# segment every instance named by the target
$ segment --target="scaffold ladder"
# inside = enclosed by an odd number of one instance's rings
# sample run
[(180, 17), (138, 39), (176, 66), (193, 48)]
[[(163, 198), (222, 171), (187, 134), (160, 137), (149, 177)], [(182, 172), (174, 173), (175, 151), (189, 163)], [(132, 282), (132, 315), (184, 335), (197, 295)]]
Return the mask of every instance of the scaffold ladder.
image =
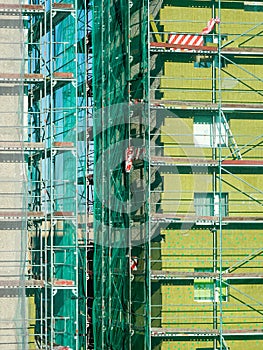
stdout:
[(240, 150), (236, 141), (233, 135), (228, 122), (226, 118), (224, 113), (222, 112), (221, 114), (223, 118), (223, 121), (224, 127), (226, 131), (228, 139), (228, 146), (232, 155), (233, 159), (242, 159), (242, 156)]

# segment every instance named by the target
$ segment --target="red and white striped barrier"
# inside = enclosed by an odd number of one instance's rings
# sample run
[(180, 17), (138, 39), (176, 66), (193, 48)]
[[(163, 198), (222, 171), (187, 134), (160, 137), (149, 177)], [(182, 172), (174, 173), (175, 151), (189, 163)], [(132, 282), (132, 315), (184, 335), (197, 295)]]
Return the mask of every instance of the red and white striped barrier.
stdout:
[(182, 34), (170, 34), (169, 38), (168, 43), (172, 44), (198, 46), (203, 46), (204, 42), (203, 36), (201, 35)]
[(130, 261), (130, 265), (131, 271), (137, 271), (138, 265), (138, 257), (134, 256), (132, 256)]
[(214, 28), (215, 24), (219, 24), (220, 23), (220, 19), (217, 17), (215, 18), (213, 18), (208, 21), (207, 26), (208, 27), (206, 27), (202, 30), (201, 34), (209, 34)]
[(170, 44), (186, 46), (186, 48), (181, 47), (177, 49), (173, 49), (176, 50), (182, 51), (188, 50), (187, 46), (195, 46), (197, 47), (204, 46), (204, 39), (203, 35), (205, 34), (209, 34), (214, 28), (215, 24), (216, 24), (220, 23), (220, 19), (217, 17), (209, 20), (206, 27), (204, 28), (200, 34), (170, 34), (168, 39), (168, 43)]

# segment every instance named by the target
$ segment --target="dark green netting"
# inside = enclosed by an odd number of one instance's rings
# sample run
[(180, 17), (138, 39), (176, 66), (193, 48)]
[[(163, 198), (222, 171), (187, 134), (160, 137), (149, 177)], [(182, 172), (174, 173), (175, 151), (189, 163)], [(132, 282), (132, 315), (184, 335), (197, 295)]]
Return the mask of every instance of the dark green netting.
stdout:
[[(103, 1), (95, 0), (93, 4), (93, 87), (94, 109), (93, 117), (95, 152), (94, 179), (94, 240), (95, 244), (94, 261), (94, 288), (93, 321), (95, 349), (128, 349), (138, 345), (138, 349), (148, 349), (148, 339), (149, 332), (148, 325), (149, 305), (147, 293), (148, 285), (147, 264), (142, 263), (142, 272), (143, 276), (140, 283), (132, 282), (130, 260), (133, 253), (132, 240), (133, 224), (136, 220), (132, 208), (133, 203), (131, 191), (132, 179), (131, 175), (125, 172), (125, 151), (133, 138), (131, 117), (133, 113), (131, 105), (134, 99), (146, 100), (147, 92), (147, 9), (146, 2), (135, 5), (123, 0), (115, 1), (111, 0)], [(142, 205), (143, 217), (141, 227), (143, 238), (136, 250), (142, 261), (146, 261), (148, 253), (147, 244), (147, 217), (146, 213), (147, 207), (144, 200)], [(142, 178), (146, 185), (148, 168), (146, 164), (144, 168), (140, 169)], [(141, 134), (142, 144), (146, 142), (146, 129), (143, 125)], [(145, 117), (141, 114), (140, 123), (145, 125)], [(137, 134), (140, 126), (135, 127)], [(137, 227), (141, 225), (136, 221)]]

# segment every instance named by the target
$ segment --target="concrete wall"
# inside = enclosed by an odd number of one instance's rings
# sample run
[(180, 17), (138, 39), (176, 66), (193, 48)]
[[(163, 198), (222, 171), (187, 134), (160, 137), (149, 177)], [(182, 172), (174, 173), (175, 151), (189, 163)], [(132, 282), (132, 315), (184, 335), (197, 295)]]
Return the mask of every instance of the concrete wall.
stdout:
[[(25, 171), (24, 156), (22, 150), (0, 150), (0, 194), (1, 198), (0, 213), (1, 217), (0, 228), (0, 257), (1, 257), (0, 268), (0, 350), (10, 350), (27, 349), (27, 325), (26, 320), (27, 308), (24, 288), (10, 288), (10, 284), (15, 280), (19, 282), (23, 280), (25, 271), (24, 266), (26, 257), (25, 252), (26, 242), (27, 236), (24, 223), (26, 219), (10, 219), (4, 218), (4, 212), (8, 212), (10, 216), (14, 211), (21, 212), (26, 210), (24, 192), (25, 194)], [(21, 141), (23, 134), (22, 129), (23, 117), (21, 113), (23, 108), (23, 88), (18, 78), (18, 81), (11, 83), (0, 83), (0, 132), (1, 146), (8, 142)], [(4, 73), (8, 73), (21, 74), (22, 58), (21, 43), (23, 34), (21, 17), (12, 15), (0, 15), (0, 76)], [(19, 1), (2, 1), (1, 3), (9, 3), (18, 4)]]

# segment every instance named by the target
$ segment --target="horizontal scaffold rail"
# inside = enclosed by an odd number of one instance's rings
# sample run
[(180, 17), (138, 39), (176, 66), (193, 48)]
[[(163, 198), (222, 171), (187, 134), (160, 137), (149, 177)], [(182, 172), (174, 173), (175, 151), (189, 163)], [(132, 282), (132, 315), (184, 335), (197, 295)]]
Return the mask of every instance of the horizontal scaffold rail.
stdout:
[(0, 280), (0, 289), (7, 289), (15, 288), (13, 289), (22, 288), (43, 288), (45, 285), (49, 287), (53, 287), (57, 289), (63, 288), (64, 289), (68, 289), (75, 288), (75, 283), (73, 280), (57, 279), (53, 279), (52, 281), (48, 281), (46, 284), (44, 280), (29, 279), (31, 280), (16, 280), (8, 279), (6, 280)]
[(3, 150), (5, 151), (22, 150), (32, 151), (37, 150), (43, 150), (44, 148), (44, 143), (38, 142), (25, 142), (21, 141), (13, 142), (9, 142), (1, 141), (0, 144), (0, 151)]
[(218, 52), (218, 48), (214, 46), (207, 46), (199, 45), (201, 46), (190, 45), (174, 44), (162, 42), (151, 42), (150, 45), (151, 50), (154, 51), (152, 50), (159, 52), (168, 52), (179, 53), (177, 52), (186, 53), (216, 53)]
[[(151, 279), (156, 280), (189, 280), (209, 278), (214, 279), (219, 279), (220, 274), (217, 272), (218, 273), (208, 272), (190, 272), (176, 271), (152, 270), (151, 273)], [(222, 278), (226, 279), (241, 280), (245, 279), (248, 280), (262, 280), (263, 278), (263, 273), (222, 273)]]
[[(220, 333), (218, 329), (186, 329), (166, 328), (151, 328), (151, 337), (162, 337), (167, 338), (176, 337), (180, 338), (181, 337), (191, 337), (210, 338), (219, 337)], [(239, 337), (250, 336), (258, 336), (263, 337), (263, 329), (236, 329), (224, 330), (223, 328), (222, 334), (225, 338), (238, 339)]]
[(26, 74), (22, 75), (13, 73), (0, 73), (0, 83), (8, 83), (21, 82), (30, 83), (43, 82), (44, 80), (44, 75), (42, 74)]
[(44, 281), (42, 280), (30, 279), (32, 280), (15, 280), (10, 279), (6, 280), (0, 280), (0, 289), (11, 288), (34, 288), (43, 288), (44, 286)]
[(0, 149), (1, 157), (0, 162), (21, 162), (25, 159), (24, 155), (28, 155), (30, 153), (32, 157), (36, 156), (38, 157), (39, 155), (44, 159), (50, 158), (51, 154), (56, 155), (67, 152), (75, 152), (76, 148), (73, 142), (54, 142), (51, 147), (46, 146), (45, 143), (39, 142), (30, 142), (16, 141), (14, 142), (0, 141)]
[[(163, 157), (151, 156), (151, 165), (156, 166), (193, 166), (203, 166), (216, 167), (220, 165), (218, 161), (210, 159), (194, 158), (189, 158), (167, 157)], [(230, 160), (226, 159), (221, 162), (222, 167), (263, 167), (263, 160), (235, 159)]]
[(257, 47), (251, 47), (247, 48), (243, 47), (224, 47), (222, 48), (221, 49), (221, 54), (226, 55), (235, 55), (254, 56), (262, 56), (263, 54), (263, 48)]
[(53, 145), (55, 148), (60, 148), (65, 149), (63, 148), (68, 148), (70, 149), (74, 147), (74, 143), (72, 142), (54, 142)]
[[(49, 76), (45, 76), (42, 74), (35, 73), (27, 74), (22, 75), (13, 73), (0, 73), (0, 83), (7, 83), (22, 82), (30, 84), (41, 83), (43, 83), (45, 79), (47, 82), (47, 84), (50, 83), (51, 77)], [(74, 77), (73, 73), (67, 72), (55, 72), (52, 77), (54, 82), (57, 86), (56, 85), (55, 89), (63, 86), (74, 79)]]
[(44, 219), (45, 215), (44, 216), (44, 212), (40, 211), (26, 211), (20, 210), (21, 211), (16, 210), (18, 211), (0, 211), (0, 219), (3, 220), (16, 220), (25, 218), (36, 219)]
[(71, 219), (76, 217), (73, 211), (55, 211), (51, 214), (52, 213), (45, 213), (41, 211), (29, 211), (17, 210), (15, 211), (0, 211), (0, 219), (7, 220), (13, 220), (27, 218), (25, 217), (32, 219), (39, 219), (44, 220), (46, 216), (46, 218), (50, 219), (51, 215), (53, 218), (67, 219)]
[[(189, 54), (187, 53), (196, 54), (204, 53), (209, 54), (218, 54), (219, 51), (217, 46), (209, 46), (199, 45), (201, 46), (189, 45), (175, 44), (160, 42), (150, 42), (150, 48), (152, 52), (176, 53), (182, 53)], [(222, 55), (230, 55), (253, 56), (263, 56), (263, 48), (255, 47), (246, 48), (240, 47), (235, 48), (233, 47), (222, 47), (220, 51)]]
[[(186, 215), (182, 215), (174, 213), (156, 213), (151, 216), (151, 222), (176, 223), (187, 223), (204, 224), (219, 225), (219, 216), (206, 216)], [(225, 216), (226, 217), (222, 217), (222, 223), (225, 224), (234, 223), (249, 224), (258, 223), (263, 224), (263, 216), (233, 216), (229, 217)]]
[[(61, 218), (59, 219), (63, 218), (67, 219), (68, 218), (74, 218), (75, 216), (75, 215), (73, 211), (54, 211), (52, 214), (53, 217), (56, 218)], [(47, 216), (49, 218), (51, 216), (50, 212)]]
[(218, 161), (209, 159), (195, 158), (185, 158), (173, 157), (151, 156), (151, 165), (156, 166), (206, 166), (210, 166), (214, 167), (218, 166)]
[(150, 104), (151, 108), (157, 109), (161, 109), (192, 110), (206, 110), (217, 111), (220, 109), (227, 112), (236, 111), (254, 112), (253, 111), (259, 112), (263, 111), (263, 103), (224, 103), (220, 104), (210, 102), (188, 101), (166, 100), (151, 100)]
[(53, 280), (48, 282), (48, 285), (51, 286), (52, 286), (58, 289), (61, 288), (65, 289), (66, 288), (71, 288), (75, 287), (75, 282), (73, 280), (57, 279), (53, 279)]
[(0, 6), (0, 14), (3, 15), (18, 15), (22, 13), (24, 15), (43, 14), (44, 12), (44, 7), (43, 5), (29, 4), (24, 4), (20, 5), (16, 4), (5, 4), (1, 3)]
[(73, 79), (74, 75), (73, 77), (73, 73), (69, 72), (54, 72), (53, 74), (53, 78), (56, 79), (60, 80), (61, 79), (69, 79), (69, 80)]

